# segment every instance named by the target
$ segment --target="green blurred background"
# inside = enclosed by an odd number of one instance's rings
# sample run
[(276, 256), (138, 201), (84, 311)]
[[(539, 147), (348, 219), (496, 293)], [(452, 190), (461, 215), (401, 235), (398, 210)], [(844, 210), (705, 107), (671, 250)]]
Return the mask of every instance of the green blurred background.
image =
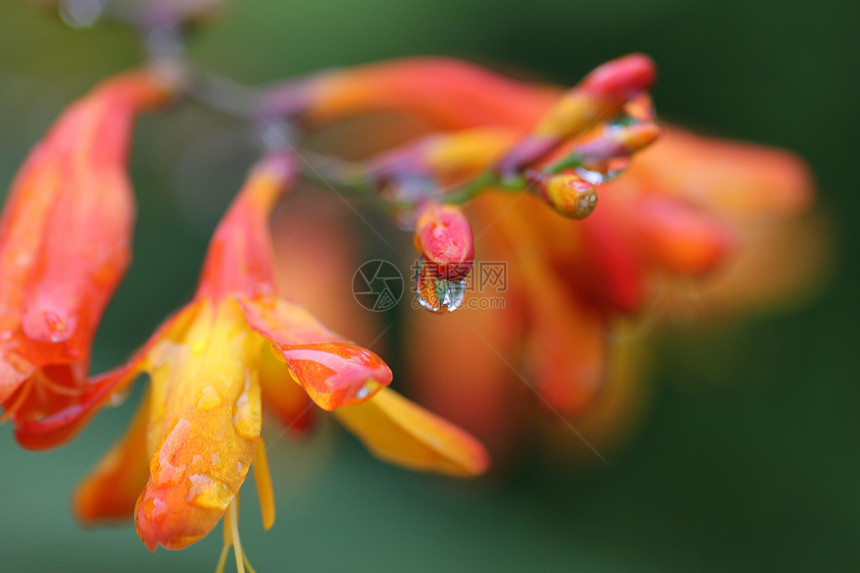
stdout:
[[(857, 326), (858, 196), (855, 182), (858, 81), (857, 2), (726, 0), (714, 4), (676, 0), (532, 1), (516, 3), (398, 0), (257, 2), (236, 0), (229, 13), (194, 40), (191, 54), (204, 64), (242, 82), (261, 83), (317, 69), (414, 54), (441, 54), (532, 71), (536, 76), (572, 84), (596, 64), (631, 51), (648, 52), (657, 62), (661, 75), (654, 93), (661, 116), (713, 133), (792, 149), (810, 161), (820, 186), (819, 208), (829, 214), (836, 264), (828, 284), (815, 299), (788, 313), (754, 319), (731, 332), (662, 344), (656, 355), (654, 407), (628, 450), (604, 469), (583, 468), (530, 454), (509, 474), (466, 483), (408, 473), (377, 462), (351, 439), (329, 425), (305, 442), (278, 441), (270, 452), (280, 515), (273, 531), (262, 534), (253, 493), (244, 497), (242, 534), (257, 571), (609, 571), (860, 570), (860, 399)], [(120, 360), (191, 293), (207, 237), (255, 153), (245, 136), (233, 126), (197, 110), (142, 121), (131, 168), (140, 201), (134, 266), (109, 311), (97, 341), (95, 361), (99, 368)], [(132, 405), (103, 413), (77, 441), (58, 451), (34, 455), (16, 449), (10, 426), (0, 428), (0, 571), (181, 571), (213, 569), (220, 546), (220, 532), (185, 551), (148, 553), (130, 526), (88, 532), (76, 525), (67, 508), (70, 490), (124, 426)], [(78, 32), (16, 0), (0, 2), (0, 189), (7, 189), (17, 166), (65, 104), (106, 75), (140, 62), (140, 46), (126, 29), (108, 26)]]

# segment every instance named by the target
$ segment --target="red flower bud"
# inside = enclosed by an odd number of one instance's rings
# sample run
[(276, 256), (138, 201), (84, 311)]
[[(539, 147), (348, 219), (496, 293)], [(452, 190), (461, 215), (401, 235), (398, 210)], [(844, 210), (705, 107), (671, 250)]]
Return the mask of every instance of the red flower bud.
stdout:
[(452, 205), (429, 204), (419, 211), (414, 238), (415, 245), (426, 260), (424, 265), (432, 269), (433, 274), (438, 278), (446, 280), (461, 280), (471, 271), (474, 260), (474, 242), (471, 227), (467, 218), (459, 207)]

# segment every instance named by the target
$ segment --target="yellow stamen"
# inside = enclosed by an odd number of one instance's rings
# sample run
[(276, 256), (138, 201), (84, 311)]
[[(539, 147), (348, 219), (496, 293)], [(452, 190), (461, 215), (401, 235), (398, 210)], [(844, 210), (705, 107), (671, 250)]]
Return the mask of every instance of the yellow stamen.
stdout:
[(258, 438), (257, 447), (252, 463), (255, 481), (257, 487), (264, 529), (268, 530), (273, 526), (275, 518), (275, 502), (269, 466), (265, 445), (262, 438)]
[(230, 516), (230, 532), (234, 549), (234, 554), (238, 573), (245, 573), (243, 553), (238, 531), (238, 504), (234, 501), (229, 505), (228, 513)]
[(239, 498), (238, 493), (231, 503), (225, 515), (223, 524), (224, 528), (224, 545), (222, 549), (216, 569), (216, 573), (223, 573), (226, 563), (227, 557), (230, 547), (233, 547), (236, 564), (238, 573), (245, 573), (246, 567), (249, 573), (256, 573), (244, 553), (242, 548), (238, 530), (238, 520)]

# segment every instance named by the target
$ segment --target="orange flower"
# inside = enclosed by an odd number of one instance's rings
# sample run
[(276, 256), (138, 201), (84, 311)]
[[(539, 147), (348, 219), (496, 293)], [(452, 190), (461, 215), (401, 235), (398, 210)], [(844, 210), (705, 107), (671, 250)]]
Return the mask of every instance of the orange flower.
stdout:
[(19, 426), (18, 438), (26, 445), (49, 445), (75, 431), (112, 393), (121, 392), (141, 371), (150, 374), (151, 386), (126, 436), (118, 442), (79, 489), (75, 498), (75, 510), (85, 523), (134, 515), (137, 531), (147, 547), (183, 548), (205, 536), (228, 511), (225, 530), (240, 557), (235, 499), (253, 463), (262, 506), (265, 528), (274, 522), (274, 506), (261, 432), (261, 409), (265, 403), (287, 421), (310, 407), (309, 396), (318, 407), (331, 411), (380, 457), (407, 467), (463, 476), (480, 474), (488, 464), (484, 450), (471, 436), (387, 390), (392, 373), (379, 357), (329, 331), (305, 310), (277, 296), (267, 219), (281, 193), (294, 177), (291, 157), (274, 153), (257, 165), (213, 236), (195, 299), (167, 321), (129, 363), (94, 384), (100, 389), (83, 405)]
[(0, 223), (0, 399), (7, 418), (19, 421), (52, 413), (75, 401), (86, 384), (90, 346), (103, 310), (127, 268), (135, 206), (126, 167), (133, 118), (141, 111), (163, 103), (171, 94), (163, 78), (148, 69), (124, 74), (104, 82), (68, 109), (28, 157), (12, 185)]
[[(614, 181), (598, 186), (599, 204), (588, 218), (576, 222), (560, 218), (531, 196), (481, 196), (472, 205), (473, 226), (482, 238), (475, 248), (484, 260), (507, 261), (508, 281), (504, 310), (463, 310), (440, 321), (418, 314), (410, 314), (410, 378), (417, 383), (418, 397), (425, 405), (471, 430), (499, 454), (509, 449), (525, 422), (519, 386), (525, 381), (539, 394), (538, 404), (573, 422), (589, 442), (603, 450), (623, 437), (642, 393), (643, 333), (630, 333), (632, 321), (650, 322), (693, 305), (689, 292), (699, 306), (722, 301), (721, 311), (728, 310), (715, 288), (732, 288), (722, 277), (732, 277), (735, 260), (764, 247), (751, 229), (786, 227), (808, 207), (814, 189), (807, 168), (800, 159), (788, 153), (758, 146), (708, 139), (672, 128), (651, 148), (633, 159), (630, 169)], [(799, 282), (749, 276), (731, 292), (739, 299), (763, 280), (772, 299)], [(781, 277), (780, 264), (809, 267), (808, 254), (793, 261), (787, 242), (781, 255), (770, 250), (769, 272)], [(425, 347), (452, 358), (445, 361), (425, 359)], [(558, 424), (569, 440), (580, 441), (577, 436)], [(481, 404), (466, 414), (459, 404)], [(468, 352), (468, 361), (455, 358)], [(450, 331), (461, 333), (452, 341)]]
[[(645, 92), (655, 75), (648, 57), (633, 54), (601, 66), (571, 90), (526, 86), (459, 63), (440, 60), (403, 60), (319, 76), (283, 87), (273, 98), (272, 109), (293, 114), (315, 125), (370, 111), (388, 110), (417, 117), (431, 130), (443, 131), (386, 154), (383, 163), (405, 172), (418, 171), (446, 188), (491, 169), (511, 176), (530, 166), (548, 173), (525, 174), (520, 194), (482, 194), (466, 209), (475, 232), (477, 261), (506, 261), (509, 282), (503, 309), (461, 310), (442, 319), (420, 313), (409, 313), (410, 378), (416, 381), (422, 402), (476, 432), (493, 449), (503, 451), (515, 442), (523, 416), (523, 381), (537, 393), (542, 406), (588, 427), (588, 417), (619, 420), (605, 409), (636, 407), (618, 396), (614, 389), (639, 387), (631, 361), (641, 361), (640, 337), (624, 334), (626, 323), (671, 309), (678, 301), (670, 286), (679, 281), (703, 291), (745, 253), (762, 250), (750, 231), (764, 226), (784, 228), (811, 203), (813, 184), (803, 161), (787, 153), (751, 145), (706, 139), (670, 127), (650, 149), (637, 153), (660, 135)], [(766, 282), (771, 296), (790, 286), (781, 282)], [(589, 178), (610, 172), (623, 172), (617, 179)], [(585, 217), (580, 222), (558, 217), (546, 204), (568, 217)], [(622, 116), (605, 124), (624, 105)], [(756, 287), (748, 279), (741, 288)], [(599, 422), (604, 435), (613, 433)]]

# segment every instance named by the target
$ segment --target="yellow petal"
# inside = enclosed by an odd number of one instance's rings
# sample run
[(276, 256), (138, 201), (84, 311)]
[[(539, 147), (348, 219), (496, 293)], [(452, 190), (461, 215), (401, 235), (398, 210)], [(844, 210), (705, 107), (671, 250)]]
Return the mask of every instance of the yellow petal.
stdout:
[(383, 388), (370, 400), (359, 405), (339, 408), (331, 412), (377, 456), (386, 461), (411, 469), (436, 472), (457, 476), (474, 476), (482, 473), (489, 467), (489, 457), (480, 442), (463, 430), (416, 405), (388, 388)]
[(149, 359), (151, 371), (151, 402), (147, 443), (151, 454), (150, 477), (135, 510), (138, 533), (151, 551), (159, 544), (174, 549), (185, 547), (206, 535), (220, 520), (244, 481), (255, 453), (261, 425), (260, 392), (256, 369), (261, 340), (245, 323), (238, 305), (230, 298), (216, 304), (206, 301), (200, 302), (198, 312), (181, 339), (165, 340), (153, 347)]

